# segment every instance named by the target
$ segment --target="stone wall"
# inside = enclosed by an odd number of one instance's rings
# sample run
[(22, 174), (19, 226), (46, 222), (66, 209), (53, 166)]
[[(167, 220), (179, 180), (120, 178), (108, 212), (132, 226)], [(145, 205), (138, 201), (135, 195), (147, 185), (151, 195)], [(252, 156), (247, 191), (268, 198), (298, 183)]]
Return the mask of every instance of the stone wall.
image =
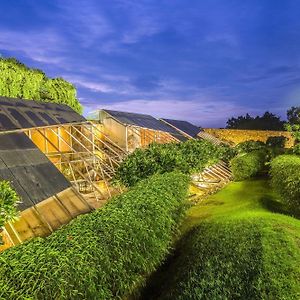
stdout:
[(223, 141), (226, 141), (233, 144), (237, 144), (245, 141), (252, 140), (266, 142), (269, 137), (278, 136), (284, 136), (288, 139), (286, 143), (285, 147), (288, 148), (292, 147), (294, 144), (294, 139), (290, 133), (285, 131), (275, 131), (253, 130), (247, 130), (227, 129), (223, 129), (205, 128), (204, 131), (210, 134)]

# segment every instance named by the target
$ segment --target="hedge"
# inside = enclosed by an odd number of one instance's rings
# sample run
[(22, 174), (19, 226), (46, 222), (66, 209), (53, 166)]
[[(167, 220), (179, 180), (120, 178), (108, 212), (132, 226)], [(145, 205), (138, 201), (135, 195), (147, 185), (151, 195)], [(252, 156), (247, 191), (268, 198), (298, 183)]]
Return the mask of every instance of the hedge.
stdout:
[(89, 214), (81, 216), (46, 238), (38, 238), (10, 249), (0, 255), (0, 299), (107, 299), (123, 299), (132, 293), (144, 283), (145, 277), (155, 270), (168, 253), (172, 242), (172, 238), (177, 231), (179, 222), (183, 218), (186, 205), (183, 203), (187, 195), (189, 178), (176, 172), (162, 175), (157, 175), (143, 181), (127, 192), (114, 198), (104, 207)]
[(274, 159), (271, 163), (270, 176), (271, 174), (271, 182), (273, 187), (281, 197), (284, 202), (298, 211), (300, 211), (300, 157), (295, 155), (281, 155)]
[(272, 136), (268, 138), (266, 142), (266, 145), (270, 147), (277, 148), (284, 148), (285, 146), (286, 140), (287, 142), (287, 137), (283, 136)]
[(243, 142), (242, 142), (236, 145), (235, 148), (237, 152), (243, 154), (258, 150), (263, 149), (266, 147), (266, 144), (261, 141), (258, 141), (251, 140)]
[(300, 271), (299, 267), (300, 257), (300, 251), (297, 241), (299, 237), (299, 225), (290, 222), (291, 218), (285, 216), (268, 214), (252, 216), (248, 215), (241, 218), (233, 218), (229, 220), (205, 221), (187, 234), (180, 242), (175, 253), (166, 264), (164, 272), (157, 278), (157, 282), (152, 282), (151, 290), (141, 299), (148, 300), (165, 300), (230, 299), (256, 300), (261, 299), (300, 299), (300, 290), (299, 281)]
[(178, 170), (186, 174), (202, 171), (205, 167), (214, 163), (225, 157), (232, 155), (231, 150), (229, 147), (215, 145), (208, 141), (204, 140), (190, 140), (183, 143), (158, 144), (154, 143), (145, 149), (136, 149), (133, 153), (126, 157), (116, 172), (115, 179), (123, 184), (127, 186), (132, 186), (140, 180), (157, 173), (163, 173)]
[(267, 161), (267, 157), (268, 155), (266, 150), (264, 149), (260, 149), (262, 150), (257, 150), (249, 153), (237, 156), (231, 160), (231, 172), (232, 170), (234, 180), (239, 181), (247, 179), (252, 177), (263, 171), (264, 168)]

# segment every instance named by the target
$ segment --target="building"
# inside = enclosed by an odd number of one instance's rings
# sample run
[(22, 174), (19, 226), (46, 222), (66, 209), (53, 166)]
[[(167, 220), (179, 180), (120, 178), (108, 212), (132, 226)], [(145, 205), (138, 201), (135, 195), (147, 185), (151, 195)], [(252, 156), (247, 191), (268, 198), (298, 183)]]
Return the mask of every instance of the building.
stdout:
[(147, 114), (143, 114), (124, 112), (104, 109), (98, 111), (93, 114), (93, 119), (99, 122), (101, 125), (105, 134), (123, 149), (130, 152), (137, 148), (143, 148), (154, 142), (159, 143), (178, 142), (187, 140), (187, 137), (170, 126), (159, 120)]
[(6, 224), (4, 232), (5, 240), (11, 244), (17, 244), (35, 236), (47, 235), (81, 213), (85, 213), (103, 204), (107, 199), (121, 190), (110, 185), (114, 171), (126, 153), (105, 135), (98, 126), (88, 121), (66, 105), (0, 97), (0, 180), (9, 180), (23, 202), (18, 206), (21, 212), (19, 220), (13, 223)]

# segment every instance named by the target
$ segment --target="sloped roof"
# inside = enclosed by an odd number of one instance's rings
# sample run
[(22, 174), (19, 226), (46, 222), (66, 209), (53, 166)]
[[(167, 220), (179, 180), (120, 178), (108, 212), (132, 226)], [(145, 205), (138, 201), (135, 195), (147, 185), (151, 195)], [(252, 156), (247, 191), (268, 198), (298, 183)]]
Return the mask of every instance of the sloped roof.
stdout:
[(29, 128), (40, 127), (62, 124), (82, 122), (86, 121), (85, 118), (80, 115), (71, 108), (66, 105), (47, 102), (40, 102), (31, 100), (27, 100), (4, 97), (0, 97), (0, 131), (10, 131)]
[(0, 180), (9, 180), (17, 193), (21, 197), (22, 202), (19, 206), (19, 210), (24, 210), (62, 191), (71, 186), (69, 182), (24, 133), (20, 132), (13, 133), (6, 133), (0, 134)]
[(190, 136), (191, 137), (196, 138), (198, 134), (201, 130), (200, 128), (186, 121), (169, 119), (160, 119), (163, 121), (177, 129), (182, 132)]
[(179, 140), (186, 140), (186, 138), (181, 134), (173, 128), (169, 126), (161, 121), (151, 116), (152, 115), (133, 113), (125, 112), (110, 110), (105, 109), (104, 111), (122, 124), (127, 125), (135, 126), (143, 128), (155, 130), (170, 133), (171, 135)]

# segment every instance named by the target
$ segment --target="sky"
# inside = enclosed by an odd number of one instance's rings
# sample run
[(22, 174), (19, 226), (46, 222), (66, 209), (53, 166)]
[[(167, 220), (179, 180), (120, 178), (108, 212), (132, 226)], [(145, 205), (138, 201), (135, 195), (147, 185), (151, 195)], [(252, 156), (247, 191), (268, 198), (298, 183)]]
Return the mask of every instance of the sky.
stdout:
[(0, 36), (0, 54), (4, 57), (14, 57), (31, 67), (42, 69), (49, 77), (62, 77), (76, 85), (78, 98), (84, 106), (84, 114), (103, 108), (152, 114), (153, 116), (186, 120), (205, 127), (224, 127), (228, 118), (247, 113), (256, 115), (268, 110), (285, 118), (288, 107), (300, 105), (300, 1), (279, 0), (102, 0), (12, 0), (1, 1)]

